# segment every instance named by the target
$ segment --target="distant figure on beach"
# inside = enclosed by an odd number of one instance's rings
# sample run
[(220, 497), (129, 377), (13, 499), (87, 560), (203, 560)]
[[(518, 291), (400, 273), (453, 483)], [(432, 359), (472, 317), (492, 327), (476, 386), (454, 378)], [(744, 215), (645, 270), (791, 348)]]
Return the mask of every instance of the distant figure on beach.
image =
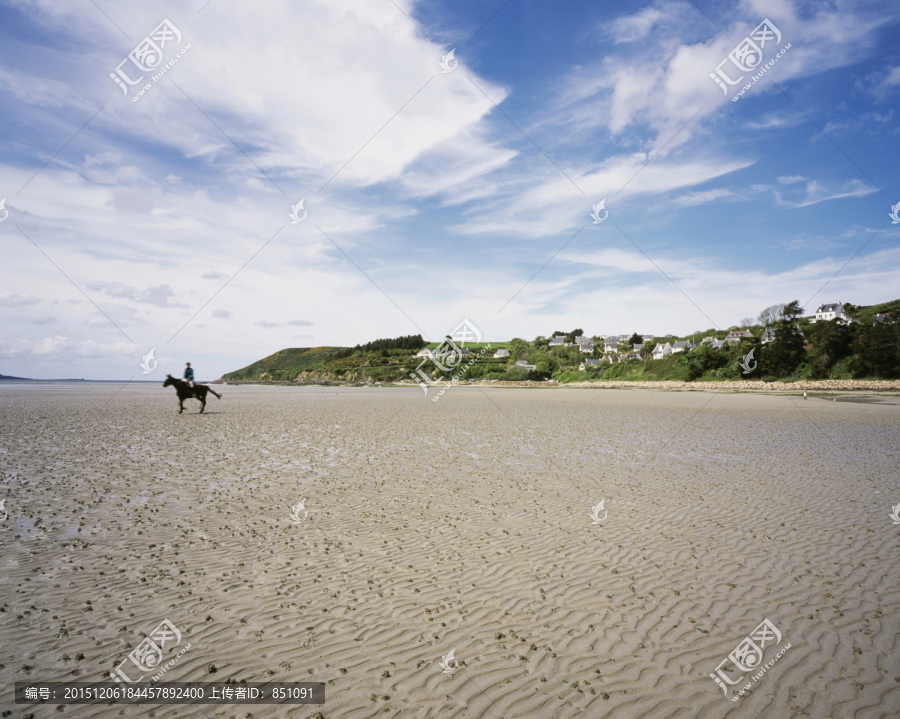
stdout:
[(194, 386), (194, 373), (192, 368), (190, 362), (187, 362), (184, 374), (184, 378), (190, 388)]
[(804, 400), (807, 400), (807, 393), (805, 392), (804, 391), (803, 396)]

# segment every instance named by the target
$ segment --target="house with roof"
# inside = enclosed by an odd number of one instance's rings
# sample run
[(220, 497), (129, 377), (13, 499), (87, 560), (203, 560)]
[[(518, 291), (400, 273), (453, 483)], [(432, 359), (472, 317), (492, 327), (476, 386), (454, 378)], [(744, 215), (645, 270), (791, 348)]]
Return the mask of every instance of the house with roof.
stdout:
[(615, 353), (609, 353), (611, 354), (606, 354), (602, 357), (600, 361), (606, 363), (614, 364), (620, 362), (620, 356)]
[(645, 344), (653, 341), (655, 338), (655, 336), (651, 334), (646, 334), (638, 333), (642, 338)]
[(625, 361), (631, 360), (636, 361), (641, 361), (641, 355), (636, 352), (631, 352), (626, 354), (621, 358)]
[(706, 343), (706, 346), (710, 349), (718, 350), (726, 346), (725, 340), (718, 340), (713, 338), (710, 342)]
[(766, 328), (761, 336), (761, 343), (766, 344), (775, 340), (776, 330), (771, 328)]
[(618, 342), (612, 339), (604, 340), (604, 353), (614, 353), (618, 351)]
[(416, 358), (423, 358), (432, 359), (436, 358), (436, 355), (432, 349), (428, 348), (424, 348), (416, 354)]
[(829, 321), (837, 318), (841, 324), (850, 324), (850, 318), (844, 309), (842, 303), (837, 303), (823, 304), (816, 310), (815, 319), (810, 320), (811, 323)]
[(500, 348), (494, 353), (493, 358), (510, 358), (510, 352), (504, 348)]
[(892, 313), (882, 313), (876, 314), (875, 320), (874, 324), (883, 323), (890, 320), (892, 316)]
[(725, 337), (724, 342), (727, 344), (735, 344), (739, 343), (744, 339), (753, 339), (752, 333), (748, 330), (733, 330)]
[(671, 351), (673, 353), (678, 353), (682, 352), (689, 351), (694, 347), (688, 339), (684, 341), (677, 341), (672, 344)]
[(579, 349), (581, 353), (592, 353), (595, 348), (595, 343), (592, 341), (585, 342), (579, 343)]
[(529, 364), (525, 361), (518, 361), (515, 363), (517, 367), (521, 367), (527, 370), (531, 371), (536, 370), (536, 365)]
[(552, 347), (557, 346), (565, 346), (566, 342), (566, 337), (562, 335), (555, 335), (551, 338), (550, 345), (548, 345)]
[(637, 343), (633, 345), (633, 351), (635, 352), (639, 352), (645, 345), (642, 343)]
[(587, 359), (582, 361), (579, 367), (579, 371), (583, 371), (588, 367), (595, 366), (599, 366), (602, 360), (599, 359)]
[(672, 354), (673, 349), (671, 344), (667, 342), (668, 343), (662, 344), (657, 344), (653, 351), (652, 355), (653, 359), (661, 359), (671, 354)]

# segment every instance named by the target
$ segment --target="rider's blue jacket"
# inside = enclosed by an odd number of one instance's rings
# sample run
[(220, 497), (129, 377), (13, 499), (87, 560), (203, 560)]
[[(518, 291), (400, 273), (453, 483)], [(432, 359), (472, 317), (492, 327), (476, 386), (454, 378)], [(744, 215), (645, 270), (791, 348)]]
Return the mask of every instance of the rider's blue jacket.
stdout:
[(184, 378), (184, 379), (189, 380), (193, 380), (194, 376), (193, 369), (189, 367), (185, 369)]

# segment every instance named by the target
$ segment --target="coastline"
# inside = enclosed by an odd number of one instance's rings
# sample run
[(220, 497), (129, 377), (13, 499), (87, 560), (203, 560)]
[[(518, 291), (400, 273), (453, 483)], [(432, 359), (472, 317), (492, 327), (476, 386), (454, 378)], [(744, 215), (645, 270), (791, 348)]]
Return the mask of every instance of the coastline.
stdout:
[[(807, 380), (791, 382), (735, 381), (701, 382), (663, 380), (657, 381), (623, 381), (586, 381), (561, 384), (555, 381), (481, 381), (456, 383), (461, 387), (495, 388), (504, 387), (542, 389), (590, 388), (599, 389), (650, 389), (681, 390), (724, 390), (742, 392), (776, 392), (831, 391), (900, 392), (900, 380)], [(255, 380), (224, 380), (220, 378), (208, 384), (270, 386), (293, 386), (297, 387), (314, 386), (346, 387), (419, 388), (414, 382), (342, 382), (338, 381), (270, 382)], [(435, 389), (443, 386), (435, 384)]]

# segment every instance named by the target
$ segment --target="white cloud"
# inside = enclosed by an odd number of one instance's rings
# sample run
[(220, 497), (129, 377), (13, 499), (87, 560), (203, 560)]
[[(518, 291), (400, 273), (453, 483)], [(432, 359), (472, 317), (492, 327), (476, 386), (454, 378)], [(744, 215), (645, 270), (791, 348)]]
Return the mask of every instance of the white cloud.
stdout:
[(705, 191), (693, 192), (678, 196), (672, 199), (671, 203), (676, 206), (681, 207), (692, 207), (722, 199), (732, 199), (738, 197), (735, 193), (727, 189), (721, 188)]
[(795, 199), (787, 199), (783, 196), (783, 192), (772, 188), (778, 203), (783, 206), (796, 209), (831, 200), (853, 197), (859, 197), (871, 194), (879, 190), (859, 180), (854, 179), (839, 189), (830, 189), (816, 181), (807, 181), (802, 197), (797, 193)]
[(5, 290), (0, 292), (0, 306), (19, 307), (30, 306), (39, 303), (40, 298), (28, 295), (24, 295), (13, 291)]

